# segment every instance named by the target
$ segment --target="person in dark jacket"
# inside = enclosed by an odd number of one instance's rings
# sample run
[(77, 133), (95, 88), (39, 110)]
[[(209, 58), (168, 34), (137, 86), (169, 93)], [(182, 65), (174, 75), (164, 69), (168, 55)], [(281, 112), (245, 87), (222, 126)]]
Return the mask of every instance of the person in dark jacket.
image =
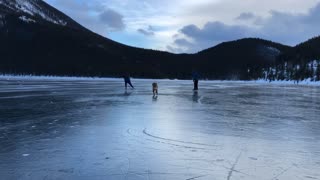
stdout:
[(193, 71), (192, 76), (194, 84), (194, 89), (192, 90), (198, 90), (199, 75), (196, 71)]
[(152, 86), (153, 96), (159, 95), (158, 94), (158, 85), (155, 81), (153, 84), (152, 82)]
[(130, 77), (130, 75), (129, 74), (125, 74), (124, 77), (125, 86), (126, 90), (127, 88), (128, 83), (130, 85), (133, 90), (134, 88), (134, 87), (131, 82)]

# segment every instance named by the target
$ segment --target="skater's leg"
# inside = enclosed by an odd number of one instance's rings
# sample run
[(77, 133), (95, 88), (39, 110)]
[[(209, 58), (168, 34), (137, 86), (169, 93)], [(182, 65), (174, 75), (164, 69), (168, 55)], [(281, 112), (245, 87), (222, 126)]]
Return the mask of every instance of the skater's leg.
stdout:
[(130, 86), (134, 89), (134, 87), (131, 82), (128, 82)]
[(194, 80), (194, 90), (198, 90), (198, 80)]
[(198, 90), (198, 82), (200, 81), (196, 80), (196, 90)]

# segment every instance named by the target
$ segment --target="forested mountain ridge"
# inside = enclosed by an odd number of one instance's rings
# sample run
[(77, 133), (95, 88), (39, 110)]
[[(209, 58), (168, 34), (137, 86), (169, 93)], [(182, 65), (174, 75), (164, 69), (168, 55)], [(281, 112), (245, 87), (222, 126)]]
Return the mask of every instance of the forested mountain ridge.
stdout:
[(262, 71), (263, 73), (261, 77), (270, 81), (277, 80), (293, 80), (297, 82), (304, 80), (316, 81), (320, 81), (320, 37), (315, 37), (294, 47), (289, 49), (289, 50), (279, 56), (277, 61), (273, 65), (263, 69)]
[[(269, 66), (275, 63), (280, 55), (290, 50), (291, 47), (270, 41), (265, 40), (257, 38), (244, 38), (246, 39), (234, 40), (236, 41), (225, 42), (211, 48), (202, 51), (196, 54), (197, 58), (202, 60), (204, 64), (209, 65), (204, 67), (215, 68), (215, 72), (223, 76), (219, 77), (223, 79), (227, 76), (227, 79), (244, 79), (255, 78), (254, 72), (248, 73), (248, 69), (251, 69), (255, 71), (260, 72), (263, 67)], [(225, 67), (222, 70), (221, 67)], [(226, 74), (223, 72), (227, 72)]]
[(195, 54), (176, 54), (127, 46), (108, 39), (92, 32), (41, 0), (0, 0), (0, 73), (19, 74), (48, 75), (80, 76), (119, 77), (128, 72), (134, 77), (149, 78), (166, 78), (191, 79), (191, 71), (198, 71), (203, 79), (241, 79), (245, 80), (265, 78), (267, 69), (271, 69), (286, 63), (291, 64), (298, 62), (306, 64), (319, 57), (319, 38), (312, 39), (295, 47), (288, 46), (257, 38), (249, 38), (223, 43)]

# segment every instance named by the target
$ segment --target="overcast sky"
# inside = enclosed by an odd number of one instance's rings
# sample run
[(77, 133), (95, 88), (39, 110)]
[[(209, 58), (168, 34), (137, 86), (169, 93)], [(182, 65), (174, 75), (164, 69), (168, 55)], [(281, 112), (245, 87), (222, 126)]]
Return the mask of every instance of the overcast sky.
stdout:
[(266, 1), (258, 0), (44, 0), (71, 17), (87, 28), (106, 37), (124, 44), (145, 48), (163, 50), (178, 53), (193, 53), (210, 47), (222, 42), (248, 37), (258, 37), (278, 42), (289, 45), (295, 45), (312, 37), (320, 35), (320, 0), (270, 0)]

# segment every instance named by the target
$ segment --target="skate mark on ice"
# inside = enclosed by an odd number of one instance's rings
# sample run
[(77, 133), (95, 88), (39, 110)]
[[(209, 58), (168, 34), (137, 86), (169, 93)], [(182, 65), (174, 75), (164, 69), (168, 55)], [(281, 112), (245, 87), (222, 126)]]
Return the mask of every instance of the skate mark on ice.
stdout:
[(285, 169), (282, 170), (284, 171), (282, 171), (274, 177), (270, 180), (277, 180), (278, 178), (279, 177), (284, 174), (294, 166), (294, 165), (291, 166)]
[[(145, 140), (150, 141), (155, 143), (159, 143), (173, 146), (178, 147), (189, 149), (204, 150), (213, 150), (215, 149), (210, 149), (198, 147), (190, 146), (176, 144), (168, 142), (157, 140), (146, 138), (144, 138)], [(137, 137), (139, 136), (133, 135), (130, 130), (129, 128), (127, 131), (127, 133), (133, 136)]]
[(147, 171), (141, 172), (133, 171), (118, 173), (112, 173), (107, 175), (112, 176), (125, 176), (127, 173), (129, 176), (132, 175), (148, 176), (153, 175), (185, 175), (182, 173), (178, 173), (162, 172), (153, 172), (149, 170)]
[(232, 166), (228, 173), (228, 175), (227, 180), (230, 180), (232, 176), (233, 172), (237, 172), (237, 170), (235, 170), (236, 165), (237, 165), (242, 154), (242, 152), (240, 152)]
[(306, 178), (311, 179), (318, 179), (318, 178), (310, 176), (305, 176)]
[(200, 175), (202, 176), (198, 176), (186, 179), (187, 180), (192, 180), (196, 179), (207, 176), (208, 175)]
[[(197, 170), (206, 171), (208, 173), (216, 172), (216, 170), (215, 170), (211, 168), (210, 168), (211, 166), (223, 168), (229, 171), (232, 169), (229, 167), (227, 167), (223, 165), (216, 164), (212, 162), (209, 160), (204, 160), (207, 161), (209, 163), (208, 166), (209, 168), (202, 168), (191, 166), (180, 165), (176, 165), (168, 164), (171, 166), (182, 168), (193, 170)], [(252, 177), (252, 175), (248, 174), (238, 170), (234, 169), (233, 171), (243, 175)], [(189, 160), (187, 159), (181, 159), (184, 160)], [(197, 160), (195, 159), (189, 159), (192, 160)], [(191, 163), (186, 163), (189, 164), (193, 164)], [(207, 176), (209, 175), (204, 175)]]
[(164, 144), (165, 144), (178, 147), (189, 149), (205, 150), (207, 150), (209, 149), (196, 147), (188, 146), (180, 145), (166, 142), (154, 140), (149, 139), (145, 139), (152, 142), (154, 142)]
[(145, 130), (144, 128), (143, 133), (146, 135), (153, 138), (164, 140), (168, 141), (182, 143), (184, 144), (197, 145), (211, 147), (217, 147), (217, 145), (213, 145), (200, 143), (192, 142), (177, 140), (166, 138), (161, 137), (153, 135), (149, 133), (148, 133), (146, 129)]

